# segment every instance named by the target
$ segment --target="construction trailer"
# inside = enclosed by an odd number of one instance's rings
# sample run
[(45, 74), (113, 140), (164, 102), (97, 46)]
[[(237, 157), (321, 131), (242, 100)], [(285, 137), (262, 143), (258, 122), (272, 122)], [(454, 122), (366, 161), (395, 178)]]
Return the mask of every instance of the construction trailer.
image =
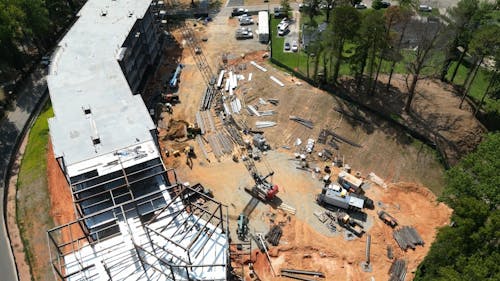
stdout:
[[(68, 183), (76, 215), (76, 219), (48, 231), (48, 243), (51, 263), (56, 280), (227, 280), (229, 253), (227, 215), (227, 207), (189, 187), (184, 187), (172, 169), (166, 169), (160, 155), (156, 127), (140, 95), (135, 90), (145, 78), (143, 74), (153, 58), (159, 58), (162, 42), (157, 35), (157, 26), (162, 18), (161, 1), (141, 0), (88, 0), (79, 12), (77, 20), (61, 41), (54, 55), (47, 79), (50, 96), (55, 116), (49, 119), (50, 136), (55, 157)], [(202, 197), (200, 201), (193, 200), (192, 194)]]
[(363, 180), (358, 178), (355, 176), (345, 171), (341, 171), (338, 175), (338, 183), (344, 188), (352, 192), (363, 194), (364, 192), (362, 188), (363, 182)]
[(269, 15), (267, 11), (259, 11), (258, 16), (258, 28), (259, 42), (267, 44), (269, 40)]

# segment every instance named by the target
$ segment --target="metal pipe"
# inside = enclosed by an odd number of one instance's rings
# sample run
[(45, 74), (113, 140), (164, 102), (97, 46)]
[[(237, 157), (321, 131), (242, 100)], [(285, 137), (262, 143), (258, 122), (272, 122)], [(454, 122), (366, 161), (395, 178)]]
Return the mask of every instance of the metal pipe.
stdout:
[(282, 274), (284, 272), (297, 274), (308, 275), (316, 276), (321, 277), (325, 277), (324, 273), (315, 271), (295, 270), (297, 269), (281, 269)]
[(299, 276), (284, 272), (282, 272), (281, 275), (282, 276), (294, 279), (305, 281), (314, 281), (316, 280), (306, 278)]
[(365, 252), (366, 260), (366, 264), (370, 264), (370, 253), (371, 239), (371, 235), (369, 234), (367, 235), (366, 246)]

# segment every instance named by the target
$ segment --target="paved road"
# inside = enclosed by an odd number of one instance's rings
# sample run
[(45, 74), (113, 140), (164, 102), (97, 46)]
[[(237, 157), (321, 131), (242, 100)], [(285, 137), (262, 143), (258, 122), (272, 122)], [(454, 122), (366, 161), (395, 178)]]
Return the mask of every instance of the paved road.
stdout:
[(29, 78), (25, 85), (19, 90), (18, 97), (14, 111), (8, 113), (7, 117), (0, 122), (0, 214), (0, 279), (8, 281), (14, 280), (18, 280), (16, 267), (9, 242), (5, 225), (4, 202), (6, 183), (5, 179), (9, 162), (13, 153), (17, 150), (17, 143), (21, 136), (26, 125), (30, 121), (30, 117), (36, 108), (47, 88), (45, 78), (45, 74), (43, 70), (37, 69)]

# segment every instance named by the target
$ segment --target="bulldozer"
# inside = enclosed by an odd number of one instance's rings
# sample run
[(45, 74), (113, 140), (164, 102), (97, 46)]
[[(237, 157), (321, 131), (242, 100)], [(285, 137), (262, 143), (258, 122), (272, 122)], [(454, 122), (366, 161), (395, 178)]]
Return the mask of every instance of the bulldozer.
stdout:
[(386, 212), (384, 211), (378, 211), (377, 213), (379, 218), (386, 224), (393, 228), (395, 228), (398, 224), (397, 220), (392, 216)]

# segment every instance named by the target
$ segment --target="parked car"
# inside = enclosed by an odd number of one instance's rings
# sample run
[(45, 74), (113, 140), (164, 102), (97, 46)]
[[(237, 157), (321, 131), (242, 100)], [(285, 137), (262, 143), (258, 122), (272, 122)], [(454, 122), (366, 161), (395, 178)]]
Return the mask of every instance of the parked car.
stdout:
[(248, 13), (248, 9), (238, 8), (233, 8), (232, 14), (231, 14), (234, 18), (234, 16), (238, 16)]
[(426, 12), (432, 12), (432, 7), (431, 7), (427, 5), (419, 5), (419, 11)]
[(355, 8), (358, 9), (366, 9), (367, 7), (367, 5), (363, 3), (359, 3), (355, 5)]
[(289, 51), (291, 48), (290, 43), (286, 42), (284, 45), (284, 49), (287, 51)]
[(297, 41), (293, 41), (292, 44), (291, 49), (293, 52), (297, 52), (298, 50), (298, 46)]
[(382, 4), (382, 8), (387, 8), (391, 6), (390, 2), (384, 1), (382, 1), (381, 4)]

